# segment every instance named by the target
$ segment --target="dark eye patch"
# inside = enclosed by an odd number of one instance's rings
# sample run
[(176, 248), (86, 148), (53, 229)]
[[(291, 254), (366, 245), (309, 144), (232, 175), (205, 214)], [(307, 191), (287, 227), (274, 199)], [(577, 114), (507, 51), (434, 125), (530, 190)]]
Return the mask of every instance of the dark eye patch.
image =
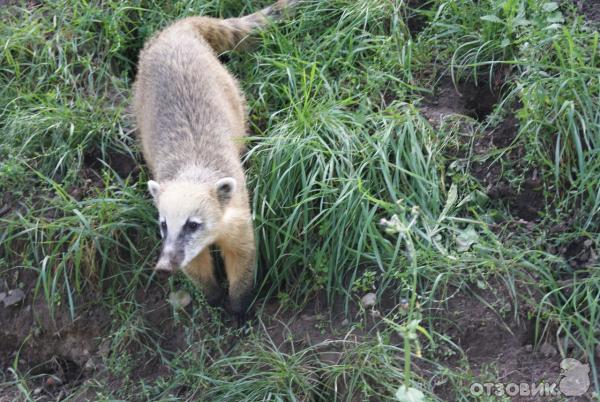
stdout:
[(184, 228), (187, 232), (191, 233), (196, 231), (202, 227), (203, 225), (204, 224), (192, 221), (190, 221), (188, 220), (185, 225)]
[(160, 228), (162, 236), (165, 237), (167, 233), (167, 225), (166, 221), (162, 221), (161, 223), (160, 221)]

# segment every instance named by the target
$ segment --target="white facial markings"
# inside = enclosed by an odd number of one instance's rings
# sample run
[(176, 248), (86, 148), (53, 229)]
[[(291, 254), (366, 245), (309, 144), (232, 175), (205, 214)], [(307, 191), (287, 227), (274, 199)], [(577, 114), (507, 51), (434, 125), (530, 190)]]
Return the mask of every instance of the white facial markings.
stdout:
[[(169, 215), (167, 210), (159, 219), (162, 235), (164, 233), (162, 255), (170, 260), (170, 256), (180, 255), (178, 266), (171, 269), (184, 269), (194, 258), (214, 241), (205, 231), (205, 221), (197, 215), (187, 218), (180, 213)], [(166, 230), (162, 229), (164, 222)]]
[[(217, 234), (213, 231), (218, 227), (217, 222), (221, 220), (222, 209), (215, 195), (214, 183), (206, 184), (201, 184), (190, 182), (179, 181), (173, 182), (161, 183), (158, 206), (159, 212), (159, 226), (164, 220), (168, 229), (164, 232), (163, 243), (163, 252), (170, 251), (173, 257), (169, 259), (174, 269), (183, 269), (207, 247), (216, 241)], [(225, 181), (230, 190), (236, 184)]]

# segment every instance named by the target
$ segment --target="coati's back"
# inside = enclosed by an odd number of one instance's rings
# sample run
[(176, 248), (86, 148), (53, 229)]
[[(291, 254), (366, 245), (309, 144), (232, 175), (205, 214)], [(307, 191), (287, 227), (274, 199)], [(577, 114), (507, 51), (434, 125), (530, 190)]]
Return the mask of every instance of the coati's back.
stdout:
[(242, 146), (242, 138), (245, 132), (245, 104), (236, 82), (218, 60), (209, 44), (201, 35), (196, 26), (200, 19), (208, 25), (218, 20), (200, 17), (192, 17), (178, 22), (164, 30), (147, 43), (140, 55), (138, 75), (136, 80), (134, 102), (140, 135), (145, 157), (154, 175), (159, 181), (173, 179), (181, 169), (191, 166), (203, 167), (197, 171), (218, 176), (240, 176), (241, 171), (233, 171), (239, 163), (239, 152)]

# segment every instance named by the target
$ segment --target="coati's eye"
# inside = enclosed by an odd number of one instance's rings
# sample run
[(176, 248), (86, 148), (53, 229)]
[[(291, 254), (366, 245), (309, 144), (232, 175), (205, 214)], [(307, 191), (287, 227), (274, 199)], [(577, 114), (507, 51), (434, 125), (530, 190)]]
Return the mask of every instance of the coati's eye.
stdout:
[(162, 221), (160, 224), (161, 229), (164, 231), (168, 230), (167, 229), (167, 225), (166, 221)]
[(198, 230), (201, 225), (200, 223), (195, 222), (191, 221), (187, 221), (185, 225), (186, 230), (190, 232), (194, 232), (194, 231)]

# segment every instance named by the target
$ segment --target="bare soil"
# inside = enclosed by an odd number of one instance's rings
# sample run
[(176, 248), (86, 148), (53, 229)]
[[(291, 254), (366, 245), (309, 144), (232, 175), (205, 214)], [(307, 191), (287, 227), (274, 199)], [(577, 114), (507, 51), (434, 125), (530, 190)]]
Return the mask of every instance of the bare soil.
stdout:
[[(0, 370), (7, 375), (11, 366), (34, 377), (33, 386), (41, 400), (60, 400), (89, 379), (103, 380), (113, 392), (123, 386), (123, 378), (108, 372), (106, 366), (111, 354), (125, 352), (113, 350), (110, 340), (113, 318), (110, 311), (99, 302), (100, 294), (93, 294), (76, 301), (78, 309), (74, 320), (64, 305), (51, 312), (42, 297), (34, 298), (35, 276), (16, 270), (13, 277), (1, 284), (0, 292), (9, 290), (20, 284), (26, 296), (20, 303), (6, 307), (0, 302)], [(319, 357), (332, 363), (340, 356), (334, 341), (347, 338), (351, 323), (341, 312), (332, 312), (326, 305), (323, 297), (317, 297), (301, 311), (283, 311), (277, 302), (269, 302), (263, 305), (262, 324), (252, 321), (256, 331), (265, 332), (279, 349), (286, 352), (316, 345), (328, 340), (333, 341), (318, 349)], [(174, 321), (173, 309), (168, 300), (168, 290), (158, 283), (154, 283), (147, 289), (139, 289), (134, 298), (142, 308), (140, 322), (152, 333), (160, 333), (157, 346), (164, 352), (174, 354), (190, 347), (180, 323)], [(131, 344), (126, 351), (138, 356), (144, 356), (144, 363), (135, 367), (129, 379), (143, 379), (148, 382), (170, 375), (170, 368), (161, 361), (158, 356), (151, 356), (142, 350), (140, 345)], [(0, 391), (0, 402), (19, 397), (15, 387)], [(351, 338), (357, 340), (367, 337), (368, 329), (352, 331)], [(231, 328), (236, 323), (222, 310), (219, 319)], [(241, 338), (238, 334), (222, 341), (232, 349)], [(198, 303), (194, 301), (185, 309), (188, 317), (193, 317), (193, 310), (199, 308)], [(378, 320), (371, 316), (367, 323), (368, 328), (374, 327)], [(355, 306), (350, 315), (358, 319), (358, 310)], [(201, 313), (210, 321), (208, 310)], [(209, 322), (205, 330), (207, 334), (211, 331)]]
[(579, 10), (586, 18), (589, 21), (596, 23), (600, 22), (600, 0), (573, 0), (575, 4)]
[[(537, 170), (523, 167), (521, 163), (525, 150), (519, 146), (512, 146), (518, 132), (519, 124), (512, 110), (517, 109), (515, 104), (506, 117), (497, 125), (489, 128), (483, 133), (466, 132), (464, 143), (473, 140), (472, 149), (474, 160), (470, 165), (470, 172), (480, 183), (484, 190), (491, 199), (506, 205), (512, 216), (533, 222), (539, 220), (547, 205), (543, 192), (543, 184)], [(454, 83), (449, 79), (441, 81), (434, 94), (427, 99), (422, 109), (423, 113), (434, 126), (439, 126), (446, 119), (456, 116), (468, 116), (476, 122), (485, 122), (487, 117), (494, 111), (499, 100), (505, 73), (500, 72), (492, 84), (486, 83), (476, 85), (471, 82)], [(513, 170), (522, 174), (526, 179), (518, 186), (511, 184), (503, 174), (503, 162), (509, 162)], [(501, 158), (487, 156), (499, 150), (506, 150)], [(455, 157), (462, 158), (468, 157), (462, 149)]]
[[(531, 323), (527, 321), (519, 314), (515, 316), (510, 298), (499, 289), (473, 290), (464, 289), (449, 301), (443, 315), (442, 326), (447, 327), (441, 330), (452, 338), (463, 350), (473, 378), (486, 379), (490, 382), (513, 383), (538, 383), (543, 381), (554, 383), (560, 378), (560, 357), (553, 346), (549, 345), (545, 348), (546, 352), (534, 349), (534, 330)], [(452, 400), (452, 391), (441, 388), (440, 395), (446, 400)], [(457, 358), (453, 358), (448, 361), (451, 366)], [(511, 400), (533, 400), (525, 398)], [(483, 304), (482, 299), (489, 305)]]
[[(64, 306), (54, 311), (50, 311), (43, 297), (33, 298), (36, 278), (29, 273), (15, 270), (13, 275), (0, 283), (0, 293), (19, 287), (25, 294), (25, 299), (15, 305), (7, 306), (0, 304), (0, 366), (4, 374), (10, 367), (39, 376), (39, 385), (45, 391), (53, 394), (63, 392), (67, 389), (80, 383), (84, 377), (84, 368), (87, 362), (94, 358), (98, 351), (96, 337), (106, 333), (111, 319), (104, 310), (90, 307), (84, 300), (77, 300), (85, 313), (78, 315), (74, 321)], [(94, 295), (90, 295), (91, 301)]]
[[(484, 122), (497, 106), (507, 72), (498, 72), (494, 82), (476, 85), (471, 82), (453, 82), (448, 78), (440, 80), (432, 96), (426, 98), (421, 111), (434, 127), (457, 122), (464, 133), (463, 147), (468, 144), (473, 155), (466, 155), (464, 149), (458, 150), (450, 159), (468, 158), (476, 161), (469, 164), (469, 172), (480, 184), (492, 201), (506, 205), (514, 221), (506, 224), (524, 225), (532, 231), (548, 206), (548, 202), (543, 195), (543, 182), (538, 170), (524, 167), (520, 164), (526, 150), (515, 143), (519, 128), (519, 122), (514, 113), (519, 105), (511, 105), (503, 119), (497, 125), (490, 125), (483, 133), (477, 133), (474, 127)], [(471, 374), (476, 378), (488, 378), (493, 373), (492, 378), (501, 383), (524, 383), (557, 382), (560, 378), (560, 362), (562, 358), (555, 340), (543, 338), (536, 343), (534, 323), (526, 318), (535, 316), (533, 307), (528, 311), (515, 311), (512, 298), (499, 282), (493, 289), (464, 289), (449, 301), (439, 314), (440, 326), (436, 330), (447, 335), (462, 348)], [(573, 268), (587, 267), (596, 262), (598, 257), (591, 239), (576, 239), (552, 252), (563, 257)], [(504, 168), (507, 164), (515, 172), (522, 174), (526, 178), (517, 188), (504, 177)], [(518, 291), (521, 296), (528, 295), (530, 300), (539, 300), (541, 295), (536, 287), (524, 287)], [(435, 392), (444, 400), (455, 400), (451, 387), (442, 385)], [(506, 150), (501, 158), (485, 158), (499, 150)], [(452, 357), (447, 360), (449, 365), (457, 364), (462, 358)], [(565, 221), (562, 228), (556, 228), (558, 234), (573, 224)], [(591, 394), (580, 398), (570, 398), (575, 401), (590, 401)], [(522, 397), (510, 399), (517, 401), (539, 399)], [(594, 5), (588, 4), (583, 9), (590, 10)]]
[[(34, 301), (31, 292), (35, 282), (33, 276), (19, 275), (15, 280), (25, 284), (26, 299), (18, 305), (0, 308), (1, 335), (3, 340), (0, 344), (0, 366), (4, 373), (15, 365), (19, 370), (36, 376), (34, 386), (41, 396), (58, 400), (89, 379), (103, 379), (111, 389), (118, 390), (123, 384), (123, 379), (107, 372), (104, 364), (112, 352), (109, 338), (112, 330), (110, 313), (100, 304), (91, 302), (99, 295), (89, 295), (89, 301), (79, 300), (82, 312), (73, 321), (67, 309), (59, 307), (52, 318), (43, 300)], [(468, 369), (474, 378), (490, 378), (490, 374), (499, 381), (521, 383), (556, 382), (560, 377), (560, 356), (552, 340), (547, 340), (534, 347), (534, 327), (525, 319), (526, 311), (515, 313), (510, 296), (499, 283), (497, 289), (464, 289), (451, 298), (439, 313), (434, 329), (447, 335), (464, 350)], [(353, 303), (349, 316), (345, 316), (342, 311), (332, 311), (326, 304), (324, 298), (316, 298), (300, 311), (283, 310), (277, 302), (269, 302), (262, 306), (262, 324), (255, 323), (254, 330), (269, 336), (275, 346), (284, 353), (317, 346), (318, 357), (327, 364), (339, 363), (343, 347), (341, 341), (359, 341), (375, 336), (376, 328), (382, 324), (378, 314), (362, 310)], [(174, 322), (172, 308), (167, 301), (168, 291), (157, 283), (146, 289), (140, 289), (136, 295), (137, 302), (143, 306), (141, 322), (152, 331), (161, 333), (158, 346), (164, 351), (171, 352), (183, 351), (189, 347), (180, 323)], [(170, 369), (157, 358), (146, 356), (144, 363), (135, 368), (129, 378), (150, 381), (170, 376)], [(444, 400), (454, 400), (453, 390), (441, 385), (434, 390)], [(455, 356), (446, 360), (447, 365), (465, 368), (465, 361)], [(13, 388), (0, 393), (5, 397), (17, 395)], [(190, 313), (199, 307), (195, 301), (185, 309)], [(378, 306), (382, 315), (389, 312), (390, 307)], [(232, 336), (229, 342), (232, 346), (241, 338)], [(132, 345), (128, 351), (135, 351), (139, 346)], [(359, 322), (362, 326), (353, 329), (353, 324)], [(225, 312), (221, 318), (228, 321)], [(401, 343), (399, 336), (394, 342)]]

